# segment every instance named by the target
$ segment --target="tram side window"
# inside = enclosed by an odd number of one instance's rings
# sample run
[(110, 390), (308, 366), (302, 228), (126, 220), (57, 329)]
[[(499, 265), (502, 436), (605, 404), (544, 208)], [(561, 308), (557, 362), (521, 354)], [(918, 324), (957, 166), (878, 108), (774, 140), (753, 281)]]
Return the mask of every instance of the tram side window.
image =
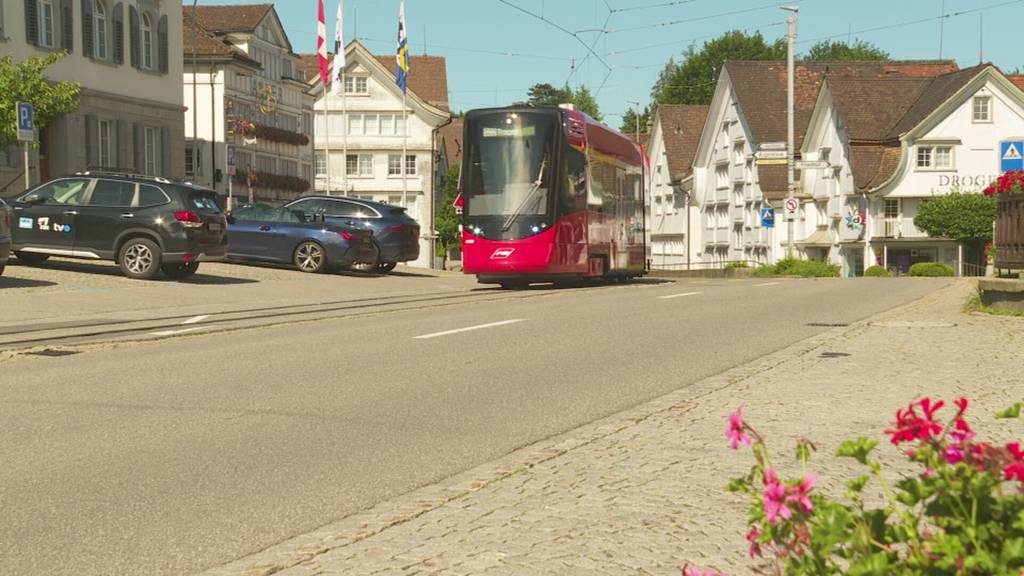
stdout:
[(562, 214), (567, 215), (586, 210), (587, 184), (586, 155), (570, 147), (566, 157), (566, 185), (562, 197)]
[(613, 214), (615, 209), (615, 199), (617, 183), (616, 166), (591, 155), (590, 170), (590, 187), (587, 200), (588, 209), (595, 212)]

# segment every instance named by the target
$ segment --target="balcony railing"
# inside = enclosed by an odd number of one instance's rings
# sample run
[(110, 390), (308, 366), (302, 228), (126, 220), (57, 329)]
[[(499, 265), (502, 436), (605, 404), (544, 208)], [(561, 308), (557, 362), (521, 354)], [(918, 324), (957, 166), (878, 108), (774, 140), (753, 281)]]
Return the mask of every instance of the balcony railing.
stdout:
[(880, 219), (876, 224), (875, 235), (884, 238), (898, 238), (902, 237), (902, 224), (900, 220), (896, 219)]

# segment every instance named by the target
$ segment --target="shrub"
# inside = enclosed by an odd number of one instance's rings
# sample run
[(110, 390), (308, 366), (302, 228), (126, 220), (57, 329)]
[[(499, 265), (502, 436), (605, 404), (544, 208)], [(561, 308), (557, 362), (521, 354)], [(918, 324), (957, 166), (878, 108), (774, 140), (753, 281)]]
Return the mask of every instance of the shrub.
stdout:
[(744, 269), (749, 268), (749, 265), (745, 262), (732, 262), (725, 265), (724, 269)]
[(774, 276), (778, 274), (777, 267), (774, 265), (763, 265), (754, 269), (751, 276), (758, 277), (767, 277)]
[(802, 260), (787, 258), (778, 262), (776, 266), (778, 275), (786, 275), (799, 276), (807, 278), (814, 277), (839, 277), (840, 273), (840, 267), (824, 261), (814, 260)]
[(955, 276), (955, 272), (952, 267), (942, 263), (932, 262), (921, 262), (911, 266), (910, 271), (910, 276), (923, 277), (950, 277)]
[(891, 273), (882, 266), (875, 265), (868, 268), (864, 271), (864, 277), (890, 277)]
[[(893, 429), (885, 431), (892, 445), (903, 446), (903, 455), (921, 471), (890, 483), (881, 462), (871, 456), (879, 441), (864, 437), (841, 443), (835, 456), (854, 460), (866, 468), (865, 473), (846, 482), (844, 498), (830, 498), (815, 491), (817, 477), (806, 468), (815, 445), (804, 439), (798, 440), (795, 453), (803, 471), (802, 478), (780, 479), (764, 438), (742, 419), (742, 406), (729, 416), (725, 435), (733, 449), (752, 445), (755, 462), (749, 474), (732, 481), (726, 489), (750, 498), (747, 540), (750, 558), (759, 563), (757, 574), (795, 575), (932, 576), (1020, 574), (1024, 563), (1024, 449), (1018, 441), (1001, 446), (981, 441), (965, 418), (969, 400), (963, 397), (954, 402), (955, 415), (948, 419), (936, 418), (946, 403), (925, 398), (897, 411)], [(718, 575), (717, 571), (685, 565), (683, 575)], [(1019, 403), (995, 417), (1019, 419), (1023, 405)], [(877, 483), (880, 499), (864, 491), (871, 482)]]

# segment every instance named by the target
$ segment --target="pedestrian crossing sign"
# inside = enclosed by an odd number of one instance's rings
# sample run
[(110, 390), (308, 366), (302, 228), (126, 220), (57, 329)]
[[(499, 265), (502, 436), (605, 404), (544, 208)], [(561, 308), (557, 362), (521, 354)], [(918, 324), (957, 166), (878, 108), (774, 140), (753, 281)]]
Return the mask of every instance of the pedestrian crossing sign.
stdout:
[(1024, 139), (1017, 141), (1005, 141), (1001, 142), (1000, 151), (1000, 171), (1005, 172), (1019, 170), (1024, 170)]

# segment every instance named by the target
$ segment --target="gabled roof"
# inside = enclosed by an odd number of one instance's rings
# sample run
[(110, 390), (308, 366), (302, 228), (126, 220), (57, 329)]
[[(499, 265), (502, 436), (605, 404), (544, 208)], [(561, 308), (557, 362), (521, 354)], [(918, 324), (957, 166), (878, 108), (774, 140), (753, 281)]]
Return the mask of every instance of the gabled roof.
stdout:
[[(724, 66), (729, 77), (737, 100), (751, 131), (755, 143), (785, 141), (787, 137), (787, 64), (781, 61), (727, 61)], [(954, 61), (825, 61), (821, 62), (798, 62), (795, 68), (795, 137), (797, 150), (801, 147), (806, 128), (812, 114), (822, 82), (826, 78), (844, 78), (860, 80), (874, 78), (898, 77), (911, 78), (930, 77), (958, 70)]]
[(1010, 81), (1014, 83), (1019, 89), (1024, 90), (1024, 75), (1017, 74), (1015, 75), (1011, 75), (1007, 77)]
[(251, 58), (243, 51), (217, 38), (201, 26), (197, 26), (189, 15), (183, 19), (183, 49), (185, 56), (185, 63), (189, 64), (191, 60), (193, 45), (195, 39), (195, 53), (197, 58), (234, 59), (257, 69), (261, 68), (261, 64)]
[(710, 108), (710, 105), (683, 105), (659, 104), (656, 113), (660, 126), (665, 149), (670, 181), (675, 182), (683, 180), (692, 173), (692, 168), (704, 125)]
[[(426, 103), (445, 111), (449, 110), (446, 58), (441, 56), (410, 56), (410, 73), (408, 79), (408, 88)], [(299, 54), (300, 61), (299, 68), (306, 73), (306, 78), (310, 80), (319, 78), (319, 67), (316, 54)], [(394, 55), (376, 55), (372, 56), (390, 73), (390, 81), (395, 82), (394, 74), (396, 66), (396, 60)], [(333, 55), (328, 55), (329, 65), (333, 60)], [(358, 44), (358, 40), (352, 40), (349, 45)]]
[(464, 122), (464, 118), (453, 118), (451, 122), (439, 129), (439, 146), (444, 146), (450, 163), (455, 166), (461, 158), (462, 152)]
[[(196, 18), (201, 27), (214, 34), (224, 34), (234, 32), (253, 32), (273, 8), (273, 4), (249, 4), (247, 5), (200, 5), (195, 8)], [(193, 6), (183, 6), (184, 19), (189, 20), (193, 10)]]

